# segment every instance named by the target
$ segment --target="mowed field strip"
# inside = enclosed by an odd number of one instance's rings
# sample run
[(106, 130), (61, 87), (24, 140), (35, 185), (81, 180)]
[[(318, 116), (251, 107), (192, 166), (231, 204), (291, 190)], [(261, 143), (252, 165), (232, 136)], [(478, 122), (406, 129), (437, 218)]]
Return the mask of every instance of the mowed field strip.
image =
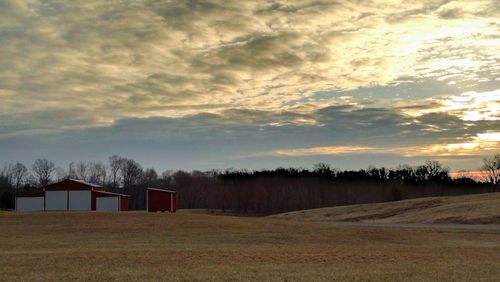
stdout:
[(30, 213), (0, 212), (0, 276), (2, 281), (188, 281), (296, 281), (371, 280), (389, 281), (430, 280), (452, 281), (471, 280), (498, 281), (500, 277), (500, 233), (495, 231), (467, 230), (439, 230), (404, 228), (381, 228), (366, 226), (338, 226), (334, 224), (276, 219), (265, 217), (257, 218), (207, 215), (181, 211), (177, 214), (136, 212), (109, 213), (99, 212), (50, 212)]

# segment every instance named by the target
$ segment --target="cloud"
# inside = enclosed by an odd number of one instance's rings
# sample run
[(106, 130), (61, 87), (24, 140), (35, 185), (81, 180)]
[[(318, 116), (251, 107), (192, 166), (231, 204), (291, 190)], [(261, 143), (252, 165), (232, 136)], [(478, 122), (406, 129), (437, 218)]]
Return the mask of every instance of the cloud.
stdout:
[(461, 95), (448, 97), (447, 99), (443, 101), (443, 111), (450, 112), (467, 121), (490, 120), (500, 120), (500, 89), (495, 91), (478, 93), (476, 92), (468, 92)]
[(109, 125), (119, 119), (135, 117), (179, 117), (203, 112), (218, 113), (228, 109), (279, 110), (289, 107), (290, 100), (302, 105), (319, 90), (351, 90), (364, 87), (391, 85), (402, 76), (447, 77), (463, 74), (472, 83), (498, 75), (498, 38), (498, 26), (494, 24), (498, 9), (493, 1), (470, 2), (466, 1), (439, 2), (425, 1), (402, 5), (393, 1), (331, 2), (311, 1), (275, 1), (271, 2), (251, 1), (236, 4), (228, 1), (138, 1), (126, 4), (120, 1), (31, 1), (3, 1), (0, 29), (0, 96), (2, 100), (0, 113), (12, 116), (20, 114), (45, 128), (54, 122), (50, 119), (39, 119), (40, 112), (68, 111), (80, 117), (63, 122), (65, 128)]
[(209, 160), (217, 152), (227, 154), (227, 160), (265, 152), (279, 152), (299, 156), (320, 153), (337, 156), (381, 152), (400, 156), (469, 154), (478, 155), (490, 153), (496, 144), (480, 138), (499, 130), (499, 26), (497, 22), (499, 11), (496, 1), (416, 1), (402, 4), (397, 1), (221, 1), (145, 1), (92, 0), (88, 1), (38, 0), (0, 1), (0, 141), (4, 155), (14, 158), (23, 150), (13, 143), (29, 144), (33, 155), (49, 152), (85, 152), (99, 156), (115, 149), (136, 152), (140, 146), (152, 147), (157, 152), (179, 150), (194, 160), (204, 154)]
[(330, 146), (318, 147), (300, 148), (277, 150), (264, 154), (282, 157), (297, 157), (308, 156), (331, 155), (375, 154), (393, 154), (408, 157), (438, 157), (461, 156), (487, 156), (496, 153), (500, 147), (500, 132), (488, 133), (479, 134), (467, 142), (462, 143), (440, 144), (434, 144), (422, 146), (392, 147), (393, 146), (377, 147), (345, 146)]
[(492, 91), (480, 92), (471, 91), (459, 94), (435, 98), (425, 101), (420, 101), (420, 105), (411, 106), (402, 108), (402, 111), (412, 116), (420, 116), (433, 113), (436, 114), (444, 114), (450, 116), (454, 116), (462, 120), (471, 122), (484, 121), (496, 121), (500, 119), (500, 89)]
[(331, 155), (354, 154), (363, 154), (376, 152), (377, 149), (372, 147), (347, 146), (330, 146), (328, 147), (320, 147), (302, 148), (282, 150), (277, 150), (271, 153), (276, 156), (295, 157), (299, 156), (320, 155)]

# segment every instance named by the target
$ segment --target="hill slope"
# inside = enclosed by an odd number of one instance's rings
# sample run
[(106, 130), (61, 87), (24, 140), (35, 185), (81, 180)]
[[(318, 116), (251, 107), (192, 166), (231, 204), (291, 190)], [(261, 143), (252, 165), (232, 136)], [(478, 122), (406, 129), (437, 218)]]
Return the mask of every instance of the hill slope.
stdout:
[(325, 222), (330, 221), (392, 223), (446, 223), (479, 224), (500, 224), (500, 193), (489, 193), (483, 194), (460, 196), (422, 198), (392, 202), (332, 207), (291, 212), (281, 214), (272, 216), (274, 218), (281, 218), (297, 220)]

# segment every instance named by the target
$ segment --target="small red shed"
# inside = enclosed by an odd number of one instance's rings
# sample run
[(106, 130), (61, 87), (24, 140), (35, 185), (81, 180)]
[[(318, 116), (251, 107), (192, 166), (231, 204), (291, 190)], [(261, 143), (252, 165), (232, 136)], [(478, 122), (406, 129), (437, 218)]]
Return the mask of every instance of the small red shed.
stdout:
[(177, 206), (177, 191), (159, 189), (155, 188), (147, 188), (147, 193), (146, 197), (147, 205), (147, 212), (156, 212), (160, 211), (163, 212), (167, 211), (172, 212), (176, 212)]

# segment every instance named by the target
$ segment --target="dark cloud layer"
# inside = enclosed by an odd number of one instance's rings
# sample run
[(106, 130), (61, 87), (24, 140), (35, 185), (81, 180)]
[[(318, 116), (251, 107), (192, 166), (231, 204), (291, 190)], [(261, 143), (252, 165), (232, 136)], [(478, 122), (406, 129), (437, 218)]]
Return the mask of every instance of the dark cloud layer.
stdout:
[[(357, 109), (347, 106), (335, 106), (320, 109), (311, 113), (299, 115), (293, 112), (282, 112), (278, 114), (273, 112), (242, 110), (231, 110), (218, 114), (199, 114), (182, 118), (164, 118), (124, 119), (109, 127), (79, 130), (40, 136), (35, 139), (20, 136), (0, 140), (0, 148), (10, 148), (1, 154), (7, 158), (25, 160), (35, 155), (51, 157), (63, 163), (84, 157), (101, 159), (110, 154), (119, 154), (130, 155), (162, 169), (169, 168), (187, 168), (192, 167), (205, 169), (247, 165), (255, 167), (289, 164), (308, 166), (324, 157), (319, 156), (311, 157), (307, 154), (293, 158), (273, 156), (273, 151), (323, 146), (360, 147), (375, 147), (380, 148), (379, 156), (373, 152), (357, 157), (361, 161), (354, 161), (353, 166), (360, 165), (368, 159), (370, 164), (378, 164), (380, 159), (382, 164), (389, 165), (393, 162), (414, 162), (419, 160), (440, 156), (425, 155), (412, 160), (401, 157), (406, 151), (399, 151), (395, 154), (389, 153), (392, 148), (408, 148), (409, 152), (415, 147), (430, 146), (437, 143), (458, 143), (469, 142), (480, 133), (493, 130), (500, 131), (500, 125), (495, 121), (481, 121), (471, 126), (461, 119), (443, 114), (427, 114), (414, 119), (393, 110), (381, 108), (371, 108)], [(313, 124), (297, 124), (292, 121), (298, 118), (316, 121)], [(337, 161), (346, 158), (341, 156), (326, 158), (339, 166), (343, 165)], [(268, 125), (269, 120), (275, 122), (276, 126)], [(476, 161), (483, 156), (475, 154)]]

